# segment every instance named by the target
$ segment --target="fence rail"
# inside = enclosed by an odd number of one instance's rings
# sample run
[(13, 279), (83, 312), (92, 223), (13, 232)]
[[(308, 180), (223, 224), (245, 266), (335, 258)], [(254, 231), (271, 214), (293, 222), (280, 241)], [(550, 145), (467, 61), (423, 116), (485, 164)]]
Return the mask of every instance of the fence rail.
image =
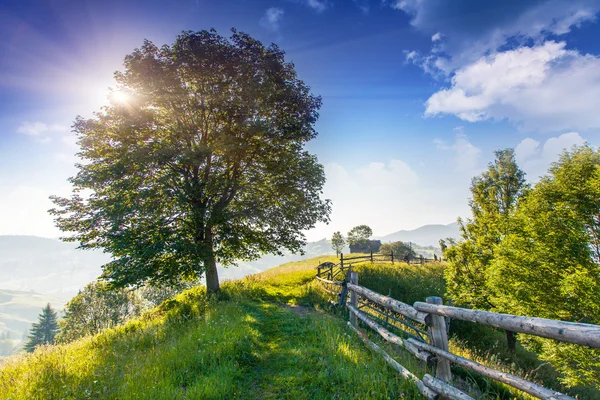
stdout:
[(346, 256), (342, 253), (340, 253), (340, 265), (344, 265), (344, 263), (348, 263), (350, 261), (356, 262), (365, 261), (369, 261), (373, 262), (377, 261), (390, 262), (392, 263), (397, 262), (405, 262), (409, 264), (421, 264), (440, 261), (442, 260), (434, 256), (434, 258), (428, 258), (421, 256), (405, 256), (394, 254), (393, 251), (389, 254), (375, 253), (371, 252), (369, 255), (351, 256)]
[[(339, 297), (334, 304), (348, 309), (350, 318), (349, 325), (367, 346), (384, 358), (388, 364), (406, 378), (415, 381), (421, 394), (431, 400), (443, 398), (462, 400), (472, 399), (470, 396), (452, 385), (453, 380), (450, 365), (454, 364), (515, 388), (537, 398), (551, 400), (574, 400), (573, 398), (517, 376), (489, 367), (449, 352), (446, 318), (452, 318), (510, 331), (538, 336), (594, 348), (600, 348), (600, 326), (596, 325), (561, 321), (532, 317), (526, 317), (467, 309), (443, 305), (440, 297), (428, 297), (425, 302), (416, 302), (412, 306), (371, 290), (358, 284), (358, 274), (351, 271), (350, 264), (341, 263), (318, 267), (317, 280), (328, 286), (328, 291)], [(401, 347), (430, 366), (435, 366), (435, 377), (427, 374), (421, 380), (401, 365), (382, 349), (368, 339), (359, 327), (359, 322), (375, 332), (386, 341)], [(334, 273), (343, 280), (325, 279), (324, 274), (332, 278)], [(330, 289), (336, 287), (339, 293)]]

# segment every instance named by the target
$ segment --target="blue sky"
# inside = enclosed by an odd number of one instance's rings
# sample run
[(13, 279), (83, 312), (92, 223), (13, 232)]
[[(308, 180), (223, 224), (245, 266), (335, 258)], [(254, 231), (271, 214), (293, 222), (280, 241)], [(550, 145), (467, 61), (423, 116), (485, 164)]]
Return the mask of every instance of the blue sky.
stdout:
[(518, 161), (534, 182), (564, 148), (582, 142), (599, 145), (600, 115), (600, 49), (599, 0), (533, 0), (529, 1), (441, 0), (345, 0), (99, 1), (83, 0), (41, 1), (19, 0), (4, 2), (0, 22), (0, 234), (32, 234), (51, 237), (59, 235), (46, 211), (50, 207), (49, 194), (69, 194), (68, 177), (74, 174), (77, 148), (69, 128), (76, 115), (89, 116), (103, 104), (115, 70), (121, 69), (123, 58), (147, 38), (158, 44), (172, 43), (179, 31), (215, 28), (225, 36), (233, 26), (267, 43), (274, 42), (286, 51), (287, 59), (295, 63), (299, 76), (323, 97), (318, 139), (308, 145), (325, 166), (328, 179), (324, 196), (333, 200), (332, 223), (321, 225), (306, 234), (311, 241), (330, 236), (334, 230), (348, 231), (354, 225), (366, 223), (379, 235), (432, 223), (451, 223), (459, 216), (468, 216), (469, 180), (484, 169), (496, 148), (516, 148)]

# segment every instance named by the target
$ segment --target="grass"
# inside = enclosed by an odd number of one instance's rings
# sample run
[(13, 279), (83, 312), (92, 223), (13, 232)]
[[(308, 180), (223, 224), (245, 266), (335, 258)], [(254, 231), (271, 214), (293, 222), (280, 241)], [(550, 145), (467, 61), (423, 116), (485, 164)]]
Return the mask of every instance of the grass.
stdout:
[[(69, 344), (38, 349), (35, 353), (11, 359), (0, 368), (0, 399), (235, 399), (386, 399), (390, 398), (421, 399), (412, 382), (404, 381), (377, 356), (371, 353), (346, 325), (347, 313), (331, 310), (327, 300), (332, 298), (314, 278), (317, 263), (337, 260), (330, 255), (294, 262), (238, 280), (224, 283), (222, 299), (209, 299), (202, 288), (191, 289), (127, 324)], [(514, 354), (506, 350), (503, 332), (453, 320), (451, 327), (450, 351), (495, 368), (519, 375), (564, 392), (557, 383), (555, 371), (519, 346)], [(443, 264), (415, 265), (380, 263), (353, 264), (353, 270), (358, 272), (360, 284), (410, 304), (432, 295), (444, 297)], [(458, 383), (475, 397), (490, 399), (530, 398), (516, 391), (458, 368), (453, 368)], [(405, 351), (383, 343), (375, 334), (368, 332), (370, 337), (403, 365), (418, 376), (431, 371)], [(568, 393), (581, 399), (599, 399), (595, 388), (575, 388)]]
[[(65, 345), (40, 348), (31, 354), (11, 359), (0, 368), (0, 399), (6, 399), (231, 399), (235, 398), (254, 399), (359, 399), (420, 398), (414, 385), (401, 379), (377, 356), (368, 351), (347, 327), (344, 320), (318, 311), (325, 302), (313, 280), (315, 263), (309, 262), (291, 263), (269, 272), (223, 285), (224, 300), (209, 299), (202, 288), (193, 288), (170, 300), (139, 318), (117, 328)], [(291, 305), (311, 305), (310, 309)]]

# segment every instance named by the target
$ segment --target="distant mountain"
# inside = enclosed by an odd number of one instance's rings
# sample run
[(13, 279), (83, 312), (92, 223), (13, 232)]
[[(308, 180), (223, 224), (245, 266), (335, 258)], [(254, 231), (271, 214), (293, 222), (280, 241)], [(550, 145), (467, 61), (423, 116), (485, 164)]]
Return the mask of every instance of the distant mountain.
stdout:
[(0, 289), (31, 291), (53, 295), (62, 298), (69, 298), (76, 294), (78, 290), (98, 277), (101, 272), (100, 266), (110, 261), (110, 256), (100, 251), (94, 250), (78, 250), (76, 244), (63, 242), (59, 240), (32, 236), (0, 236)]
[(402, 230), (380, 237), (376, 237), (383, 242), (381, 243), (398, 241), (407, 242), (411, 242), (421, 246), (430, 246), (439, 247), (439, 239), (444, 239), (448, 237), (456, 238), (456, 239), (460, 238), (460, 231), (457, 223), (452, 223), (447, 225), (436, 224), (432, 225), (426, 225), (413, 230)]

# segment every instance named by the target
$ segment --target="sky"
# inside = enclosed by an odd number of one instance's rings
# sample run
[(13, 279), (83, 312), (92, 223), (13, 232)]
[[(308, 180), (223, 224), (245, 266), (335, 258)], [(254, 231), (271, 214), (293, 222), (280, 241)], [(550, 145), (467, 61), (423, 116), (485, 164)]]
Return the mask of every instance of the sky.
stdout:
[(497, 149), (514, 148), (517, 160), (531, 182), (538, 180), (563, 149), (586, 142), (598, 146), (600, 126), (600, 0), (218, 0), (102, 0), (3, 0), (0, 19), (0, 234), (24, 234), (51, 237), (61, 236), (47, 212), (52, 206), (48, 196), (70, 194), (69, 177), (75, 175), (77, 145), (69, 127), (78, 115), (89, 118), (107, 101), (108, 88), (114, 86), (113, 73), (122, 69), (123, 58), (148, 39), (159, 45), (172, 43), (181, 31), (214, 28), (224, 36), (234, 27), (266, 43), (277, 43), (286, 53), (286, 59), (294, 63), (299, 76), (324, 100), (316, 128), (320, 135), (306, 146), (323, 163), (327, 178), (323, 196), (333, 201), (331, 221), (307, 232), (308, 240), (319, 240), (339, 230), (344, 233), (357, 224), (369, 224), (377, 236), (430, 224), (448, 224), (468, 215), (469, 186), (472, 177), (484, 171)]

